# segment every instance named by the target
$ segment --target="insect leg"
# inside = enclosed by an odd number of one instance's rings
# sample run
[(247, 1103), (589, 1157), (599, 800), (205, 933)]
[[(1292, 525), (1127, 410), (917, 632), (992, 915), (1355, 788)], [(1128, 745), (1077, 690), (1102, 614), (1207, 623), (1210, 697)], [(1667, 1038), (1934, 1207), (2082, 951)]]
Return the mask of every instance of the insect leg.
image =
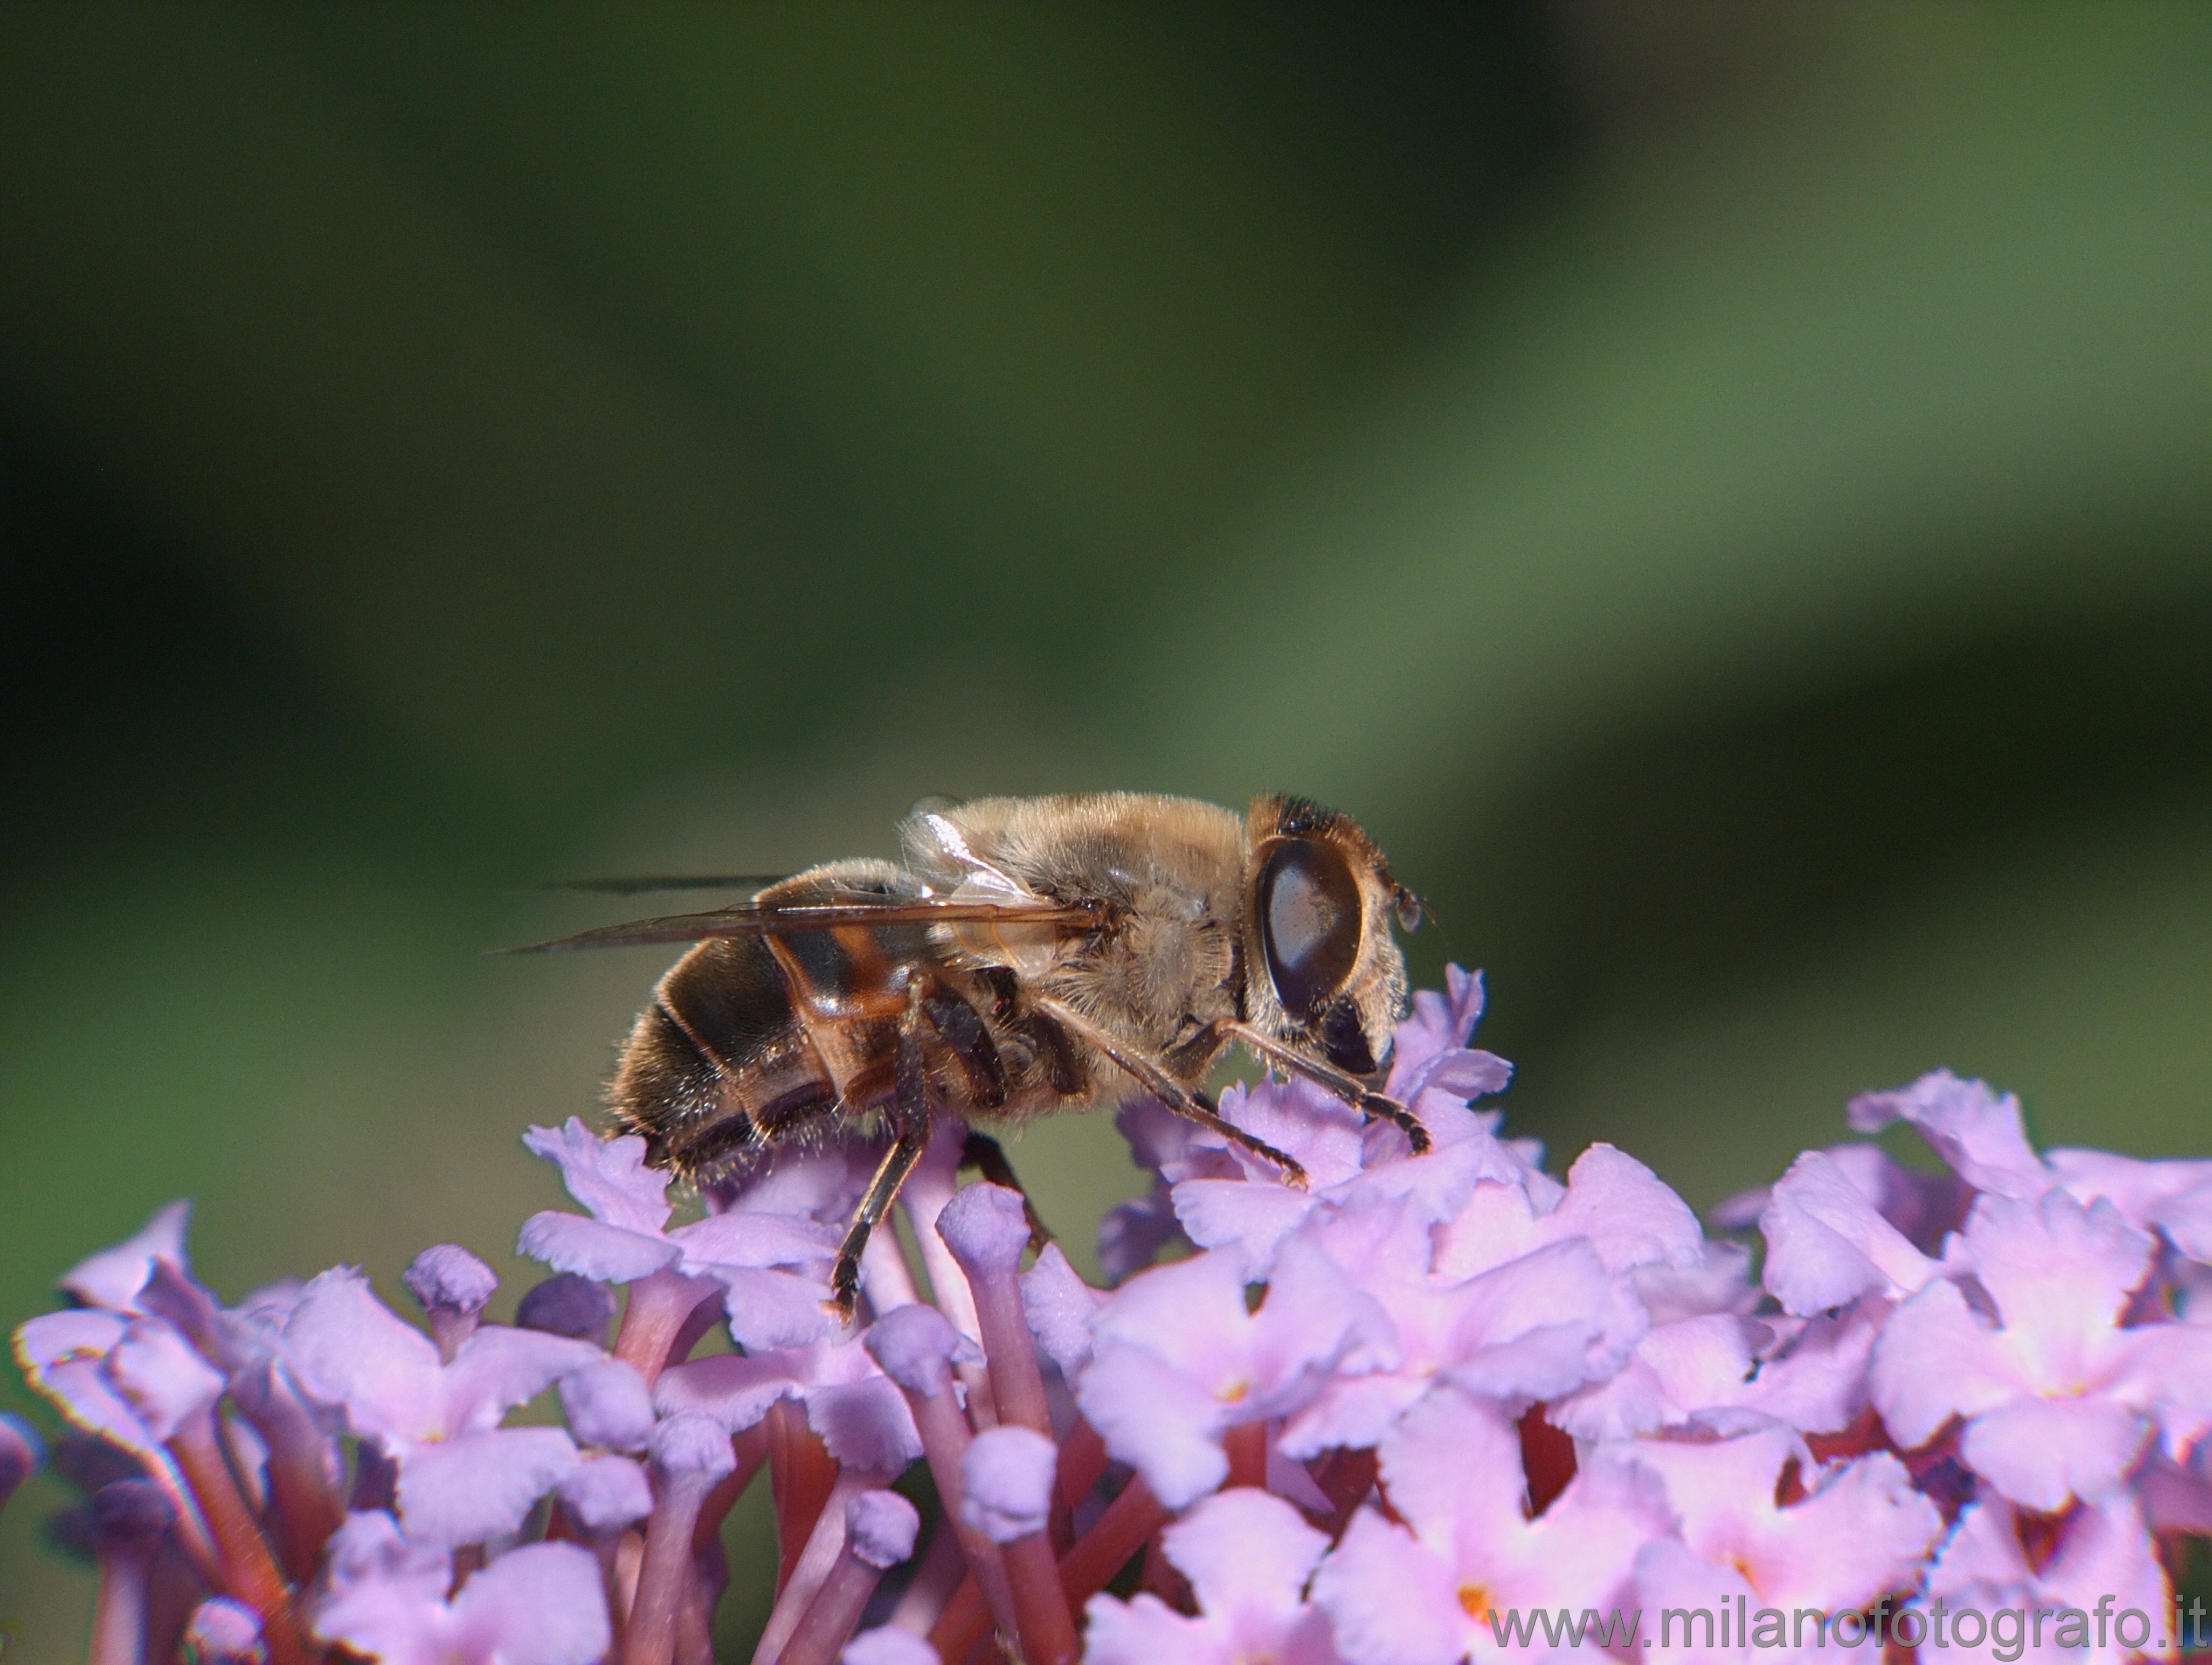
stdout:
[(1407, 1133), (1414, 1154), (1425, 1154), (1431, 1148), (1431, 1138), (1419, 1120), (1406, 1106), (1391, 1099), (1367, 1089), (1357, 1078), (1329, 1064), (1308, 1057), (1246, 1025), (1231, 1022), (1226, 1028), (1260, 1057), (1314, 1081), (1361, 1111), (1370, 1120), (1387, 1120)]
[(987, 1134), (970, 1130), (963, 1141), (959, 1166), (975, 1168), (984, 1181), (1007, 1188), (1022, 1196), (1025, 1217), (1030, 1228), (1032, 1250), (1041, 1250), (1054, 1238), (1013, 1171), (999, 1141)]
[(894, 1137), (858, 1208), (835, 1261), (831, 1280), (832, 1304), (843, 1320), (851, 1321), (857, 1300), (860, 1260), (873, 1228), (887, 1211), (926, 1148), (930, 1127), (921, 1029), (923, 991), (920, 979), (909, 984), (907, 1006), (901, 1017), (896, 1062), (894, 1098), (885, 1117)]
[(1098, 1051), (1158, 1097), (1172, 1112), (1206, 1127), (1279, 1168), (1288, 1184), (1303, 1190), (1308, 1182), (1305, 1172), (1297, 1159), (1224, 1120), (1203, 1093), (1181, 1087), (1158, 1063), (1114, 1038), (1061, 1002), (1047, 997), (1035, 1001), (1036, 1010)]

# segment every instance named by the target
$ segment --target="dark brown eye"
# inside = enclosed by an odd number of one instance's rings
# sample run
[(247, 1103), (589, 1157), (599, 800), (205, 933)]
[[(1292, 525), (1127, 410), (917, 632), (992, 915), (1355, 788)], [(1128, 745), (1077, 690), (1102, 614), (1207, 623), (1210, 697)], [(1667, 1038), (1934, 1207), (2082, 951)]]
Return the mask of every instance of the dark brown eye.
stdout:
[(1362, 934), (1361, 899), (1358, 883), (1343, 857), (1331, 845), (1316, 839), (1293, 839), (1283, 843), (1267, 857), (1260, 878), (1256, 899), (1268, 973), (1280, 1003), (1294, 1019), (1311, 1022), (1348, 979), (1357, 962)]

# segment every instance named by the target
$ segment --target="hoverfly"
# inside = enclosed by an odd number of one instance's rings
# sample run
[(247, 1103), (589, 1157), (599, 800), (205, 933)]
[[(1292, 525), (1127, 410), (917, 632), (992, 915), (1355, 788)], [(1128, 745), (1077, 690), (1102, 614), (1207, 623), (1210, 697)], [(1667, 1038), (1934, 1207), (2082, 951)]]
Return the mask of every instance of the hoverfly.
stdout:
[(933, 1117), (1006, 1124), (1145, 1093), (1305, 1184), (1296, 1159), (1224, 1120), (1200, 1084), (1226, 1047), (1239, 1043), (1261, 1063), (1306, 1077), (1428, 1149), (1427, 1132), (1405, 1106), (1374, 1090), (1407, 999), (1405, 966), (1389, 925), (1418, 925), (1421, 903), (1394, 879), (1379, 849), (1349, 818), (1301, 798), (1261, 796), (1243, 814), (1169, 796), (1104, 793), (990, 800), (916, 810), (902, 825), (903, 864), (861, 858), (830, 863), (768, 885), (744, 905), (605, 928), (537, 946), (548, 949), (685, 941), (697, 944), (665, 975), (624, 1045), (607, 1098), (619, 1124), (646, 1137), (649, 1162), (696, 1180), (857, 1117), (878, 1117), (891, 1141), (857, 1209), (832, 1270), (833, 1301), (849, 1317), (856, 1299), (861, 1251), (927, 1145)]

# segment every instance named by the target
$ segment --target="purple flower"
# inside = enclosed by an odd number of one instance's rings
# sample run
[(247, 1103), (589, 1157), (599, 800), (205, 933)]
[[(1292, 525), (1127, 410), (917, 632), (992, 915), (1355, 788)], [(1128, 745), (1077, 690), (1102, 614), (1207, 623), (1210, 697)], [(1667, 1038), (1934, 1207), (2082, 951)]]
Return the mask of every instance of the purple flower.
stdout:
[(653, 1436), (655, 1417), (651, 1391), (637, 1369), (621, 1359), (605, 1359), (584, 1365), (560, 1378), (558, 1394), (569, 1429), (584, 1444), (632, 1453), (642, 1451)]
[(988, 1429), (975, 1436), (961, 1459), (963, 1522), (995, 1544), (1003, 1545), (1044, 1529), (1051, 1502), (1057, 1452), (1052, 1440), (1024, 1426), (1008, 1425)]
[(1073, 1382), (1089, 1361), (1092, 1351), (1091, 1321), (1106, 1298), (1099, 1292), (1083, 1283), (1057, 1244), (1048, 1244), (1020, 1281), (1025, 1317), (1041, 1352), (1054, 1363), (1066, 1380)]
[(188, 1201), (178, 1200), (159, 1208), (139, 1232), (124, 1242), (89, 1256), (58, 1280), (60, 1287), (88, 1306), (129, 1313), (140, 1310), (136, 1302), (158, 1262), (166, 1261), (181, 1271), (187, 1269), (184, 1241), (191, 1206)]
[(645, 1518), (652, 1511), (654, 1498), (644, 1466), (629, 1457), (613, 1455), (588, 1456), (562, 1476), (556, 1487), (556, 1493), (574, 1520), (589, 1535), (610, 1535)]
[[(1343, 1199), (1344, 1188), (1366, 1171), (1407, 1155), (1405, 1136), (1383, 1124), (1365, 1125), (1359, 1113), (1310, 1081), (1269, 1077), (1249, 1089), (1235, 1085), (1223, 1093), (1219, 1108), (1225, 1119), (1297, 1159), (1310, 1177), (1304, 1190), (1285, 1187), (1273, 1167), (1217, 1135), (1174, 1117), (1153, 1099), (1125, 1105), (1117, 1118), (1137, 1159), (1164, 1182), (1152, 1196), (1118, 1207), (1102, 1227), (1101, 1263), (1117, 1279), (1144, 1265), (1176, 1235), (1159, 1192), (1170, 1190), (1176, 1220), (1197, 1246), (1226, 1248), (1241, 1256), (1249, 1276), (1264, 1278), (1275, 1245), (1324, 1198)], [(1463, 1046), (1483, 1004), (1480, 979), (1449, 966), (1449, 999), (1425, 990), (1414, 995), (1414, 1013), (1396, 1029), (1387, 1091), (1409, 1104), (1425, 1121), (1439, 1148), (1493, 1134), (1498, 1117), (1469, 1113), (1466, 1100), (1503, 1088), (1511, 1074), (1504, 1060)], [(1453, 1182), (1433, 1165), (1425, 1165), (1420, 1178), (1391, 1181), (1385, 1190)], [(1534, 1147), (1516, 1150), (1509, 1161), (1533, 1168)]]
[[(1949, 1170), (1912, 1174), (1865, 1142), (1804, 1153), (1772, 1187), (1729, 1201), (1717, 1217), (1765, 1233), (1759, 1281), (1744, 1245), (1706, 1238), (1682, 1200), (1633, 1158), (1593, 1144), (1560, 1179), (1471, 1100), (1506, 1083), (1508, 1066), (1468, 1046), (1482, 986), (1455, 968), (1396, 1030), (1387, 1084), (1435, 1135), (1427, 1155), (1306, 1081), (1272, 1079), (1224, 1094), (1223, 1113), (1303, 1164), (1310, 1189), (1146, 1099), (1119, 1116), (1154, 1190), (1109, 1222), (1115, 1291), (1091, 1288), (1054, 1247), (1021, 1274), (1030, 1230), (1016, 1193), (957, 1182), (964, 1129), (945, 1119), (900, 1198), (925, 1261), (931, 1305), (885, 1230), (862, 1268), (874, 1325), (856, 1336), (823, 1312), (825, 1269), (881, 1141), (790, 1152), (706, 1193), (708, 1217), (679, 1226), (640, 1138), (597, 1138), (578, 1120), (529, 1135), (583, 1209), (534, 1215), (522, 1246), (562, 1270), (525, 1299), (526, 1326), (483, 1325), (490, 1268), (453, 1244), (426, 1250), (407, 1271), (430, 1335), (387, 1311), (356, 1269), (270, 1286), (228, 1311), (186, 1272), (181, 1203), (64, 1280), (80, 1308), (30, 1320), (14, 1336), (25, 1372), (82, 1430), (59, 1449), (103, 1553), (102, 1656), (167, 1648), (190, 1600), (164, 1569), (181, 1544), (204, 1594), (190, 1644), (215, 1660), (297, 1657), (299, 1639), (402, 1665), (604, 1665), (616, 1629), (631, 1665), (703, 1658), (724, 1579), (717, 1523), (761, 1469), (771, 1472), (782, 1554), (760, 1656), (805, 1665), (973, 1658), (998, 1629), (1030, 1660), (1103, 1664), (1546, 1665), (1662, 1647), (1650, 1622), (1630, 1641), (1604, 1615), (1701, 1607), (1735, 1622), (1680, 1643), (1689, 1655), (1847, 1661), (1836, 1630), (1796, 1635), (1799, 1614), (1903, 1601), (1937, 1647), (2008, 1649), (1996, 1612), (2056, 1624), (2027, 1647), (2078, 1664), (2170, 1652), (2173, 1611), (2160, 1556), (2212, 1524), (2212, 1164), (2031, 1148), (2015, 1100), (1942, 1071), (1850, 1105), (1856, 1129), (1913, 1124)], [(885, 1488), (926, 1454), (942, 1506), (925, 1546), (915, 1511)], [(504, 1427), (506, 1413), (552, 1385), (568, 1426)], [(0, 1500), (33, 1459), (0, 1418)], [(1136, 1556), (1149, 1592), (1124, 1601), (1094, 1593)], [(687, 1359), (720, 1311), (742, 1351)], [(614, 1358), (577, 1336), (606, 1336), (613, 1282), (628, 1286)], [(355, 1498), (346, 1515), (344, 1429), (356, 1435)], [(1136, 1270), (1179, 1237), (1191, 1258)], [(1070, 1608), (1089, 1598), (1087, 1654)]]
[(1399, 1524), (1364, 1505), (1313, 1577), (1313, 1599), (1329, 1616), (1339, 1654), (1365, 1665), (1449, 1665), (1455, 1661), (1527, 1661), (1528, 1650), (1505, 1645), (1489, 1615), (1512, 1608), (1607, 1608), (1620, 1604), (1638, 1551), (1673, 1524), (1658, 1477), (1598, 1449), (1542, 1516), (1528, 1518), (1520, 1441), (1512, 1422), (1496, 1406), (1442, 1389), (1408, 1411), (1380, 1447), (1382, 1480)]
[(2071, 1196), (2086, 1203), (2100, 1196), (2110, 1200), (2130, 1224), (2144, 1232), (2160, 1232), (2189, 1260), (2212, 1263), (2212, 1159), (2149, 1161), (2096, 1150), (2057, 1148), (2047, 1153), (2046, 1162), (2059, 1183)]
[[(1440, 1218), (1450, 1213), (1477, 1177), (1521, 1178), (1535, 1171), (1530, 1152), (1501, 1147), (1473, 1162), (1446, 1158), (1360, 1184), (1367, 1172), (1397, 1163), (1410, 1153), (1403, 1135), (1384, 1125), (1366, 1126), (1358, 1112), (1310, 1081), (1268, 1078), (1249, 1089), (1234, 1086), (1221, 1095), (1224, 1117), (1298, 1160), (1310, 1178), (1304, 1190), (1285, 1187), (1272, 1166), (1202, 1129), (1181, 1135), (1175, 1157), (1156, 1162), (1171, 1185), (1176, 1216), (1194, 1244), (1237, 1252), (1251, 1278), (1264, 1278), (1276, 1245), (1322, 1202), (1347, 1202), (1413, 1190), (1431, 1194)], [(1416, 1014), (1399, 1027), (1389, 1090), (1415, 1108), (1443, 1151), (1474, 1139), (1495, 1146), (1496, 1114), (1469, 1113), (1466, 1100), (1504, 1087), (1511, 1068), (1491, 1054), (1467, 1050), (1462, 1044), (1482, 1006), (1480, 980), (1452, 968), (1453, 997), (1449, 1002), (1425, 991), (1416, 996)]]
[(473, 1574), (450, 1602), (445, 1599), (452, 1574), (448, 1554), (403, 1536), (390, 1516), (380, 1511), (352, 1515), (332, 1540), (328, 1590), (313, 1610), (313, 1635), (389, 1665), (589, 1665), (603, 1656), (612, 1639), (599, 1564), (590, 1552), (573, 1543), (537, 1543), (511, 1550)]
[(261, 1665), (267, 1656), (258, 1615), (244, 1604), (223, 1596), (204, 1600), (196, 1607), (185, 1630), (184, 1655), (197, 1665)]
[[(1844, 1178), (1917, 1249), (1928, 1255), (1938, 1253), (1943, 1233), (1958, 1226), (1975, 1193), (1954, 1174), (1919, 1172), (1903, 1167), (1877, 1144), (1850, 1142), (1824, 1147), (1820, 1153), (1841, 1170)], [(1726, 1198), (1709, 1213), (1713, 1223), (1726, 1230), (1741, 1230), (1755, 1225), (1772, 1200), (1774, 1187), (1759, 1185)]]
[(1756, 1320), (1726, 1312), (1696, 1314), (1654, 1326), (1638, 1343), (1621, 1371), (1552, 1403), (1548, 1420), (1579, 1439), (1611, 1439), (1687, 1426), (1727, 1429), (1764, 1418), (1805, 1432), (1835, 1432), (1847, 1428), (1866, 1407), (1866, 1365), (1888, 1305), (1867, 1297), (1838, 1312), (1806, 1320), (1776, 1315)]
[(1939, 1268), (1882, 1215), (1874, 1202), (1854, 1184), (1844, 1168), (1822, 1152), (1802, 1153), (1777, 1185), (1759, 1223), (1768, 1246), (1763, 1281), (1787, 1313), (1804, 1317), (1845, 1305), (1864, 1293), (1898, 1300), (1928, 1284)]
[(840, 1463), (895, 1474), (921, 1454), (921, 1442), (903, 1396), (884, 1373), (860, 1340), (740, 1355), (715, 1354), (675, 1366), (663, 1373), (654, 1390), (655, 1405), (665, 1414), (696, 1410), (712, 1418), (730, 1434), (753, 1426), (780, 1398), (796, 1398), (805, 1402), (809, 1423)]
[(161, 1443), (108, 1377), (105, 1367), (107, 1358), (129, 1329), (131, 1319), (114, 1311), (71, 1310), (35, 1317), (18, 1327), (13, 1337), (14, 1359), (33, 1387), (51, 1399), (76, 1426), (102, 1437), (142, 1457), (158, 1454)]
[(1178, 1614), (1149, 1593), (1125, 1602), (1103, 1595), (1092, 1597), (1086, 1609), (1088, 1665), (1239, 1665), (1240, 1662), (1267, 1660), (1279, 1665), (1334, 1665), (1337, 1656), (1325, 1614), (1303, 1599), (1302, 1591), (1330, 1541), (1281, 1498), (1247, 1486), (1206, 1498), (1161, 1535), (1166, 1558), (1190, 1580), (1200, 1611), (1195, 1618)]
[(1761, 1346), (1772, 1334), (1767, 1326), (1729, 1314), (1704, 1314), (1653, 1327), (1641, 1340), (1620, 1372), (1560, 1397), (1548, 1408), (1549, 1420), (1579, 1440), (1617, 1439), (1688, 1425), (1699, 1411), (1735, 1404), (1745, 1388)]
[(1511, 1066), (1492, 1053), (1467, 1050), (1467, 1043), (1484, 1008), (1485, 993), (1480, 972), (1469, 973), (1455, 965), (1445, 967), (1447, 991), (1417, 990), (1412, 996), (1412, 1013), (1395, 1031), (1386, 1093), (1425, 1116), (1429, 1107), (1419, 1103), (1421, 1094), (1433, 1086), (1451, 1094), (1456, 1102), (1502, 1090), (1510, 1078)]
[[(1592, 1147), (1567, 1189), (1485, 1180), (1471, 1184), (1456, 1214), (1439, 1221), (1434, 1197), (1413, 1194), (1320, 1212), (1290, 1242), (1317, 1247), (1389, 1319), (1369, 1346), (1349, 1352), (1338, 1370), (1285, 1425), (1282, 1445), (1290, 1455), (1308, 1458), (1332, 1447), (1370, 1446), (1438, 1380), (1450, 1380), (1472, 1391), (1521, 1403), (1554, 1397), (1618, 1371), (1649, 1324), (1627, 1274), (1638, 1262), (1697, 1259), (1701, 1244), (1692, 1216), (1645, 1172), (1607, 1147)], [(1451, 1151), (1401, 1166), (1449, 1168)], [(1608, 1203), (1616, 1218), (1600, 1225)]]
[[(1648, 1544), (1638, 1556), (1636, 1575), (1639, 1604), (1650, 1610), (1684, 1604), (1695, 1591), (1697, 1605), (1742, 1597), (1745, 1611), (1812, 1607), (1832, 1610), (1863, 1604), (1881, 1594), (1913, 1586), (1923, 1559), (1944, 1530), (1934, 1505), (1915, 1490), (1905, 1466), (1885, 1452), (1818, 1468), (1800, 1439), (1788, 1430), (1768, 1428), (1714, 1442), (1639, 1441), (1623, 1450), (1628, 1460), (1660, 1476), (1679, 1523), (1676, 1535)], [(1804, 1474), (1803, 1495), (1785, 1505), (1778, 1502), (1778, 1488), (1792, 1462)]]
[(28, 1422), (11, 1412), (0, 1412), (0, 1505), (3, 1505), (15, 1490), (42, 1466), (45, 1456), (44, 1443)]
[(186, 1420), (213, 1405), (226, 1386), (224, 1375), (208, 1363), (172, 1325), (161, 1318), (142, 1317), (131, 1321), (106, 1357), (106, 1376), (157, 1441), (167, 1442)]
[(1971, 1273), (1983, 1311), (1960, 1281), (1936, 1279), (1896, 1311), (1877, 1341), (1871, 1365), (1871, 1395), (1893, 1436), (1907, 1447), (1926, 1443), (1953, 1414), (1965, 1420), (1961, 1451), (1966, 1462), (2016, 1504), (2055, 1511), (2076, 1495), (2094, 1499), (2110, 1492), (2137, 1461), (2155, 1425), (2163, 1424), (2172, 1454), (2182, 1455), (2212, 1421), (2212, 1330), (2167, 1322), (2124, 1328), (2120, 1320), (2149, 1269), (2154, 1245), (2104, 1200), (2086, 1208), (2056, 1189), (2031, 1202), (1985, 1195), (1976, 1205), (1955, 1247), (1960, 1274)]
[(343, 1406), (351, 1432), (377, 1439), (399, 1465), (398, 1505), (410, 1535), (433, 1544), (463, 1544), (514, 1531), (529, 1509), (577, 1460), (568, 1434), (556, 1428), (501, 1428), (501, 1416), (564, 1375), (605, 1356), (586, 1341), (501, 1326), (480, 1326), (460, 1344), (451, 1364), (443, 1363), (434, 1343), (383, 1307), (358, 1269), (342, 1268), (325, 1273), (308, 1283), (283, 1332), (287, 1358), (306, 1390), (325, 1402)]
[(1434, 1269), (1443, 1277), (1463, 1277), (1492, 1268), (1542, 1247), (1573, 1240), (1586, 1241), (1607, 1271), (1619, 1275), (1644, 1268), (1699, 1268), (1704, 1263), (1705, 1244), (1694, 1212), (1644, 1166), (1606, 1143), (1588, 1147), (1571, 1167), (1564, 1190), (1544, 1175), (1524, 1175), (1504, 1182), (1486, 1173), (1439, 1232)]
[(763, 1208), (751, 1192), (746, 1205), (671, 1230), (665, 1229), (672, 1210), (665, 1196), (669, 1176), (645, 1167), (645, 1141), (635, 1135), (603, 1140), (573, 1117), (559, 1129), (534, 1126), (524, 1139), (530, 1150), (560, 1166), (568, 1191), (590, 1211), (588, 1217), (557, 1210), (541, 1211), (524, 1223), (518, 1250), (562, 1270), (596, 1280), (629, 1282), (666, 1268), (723, 1283), (733, 1335), (747, 1347), (799, 1347), (827, 1335), (833, 1326), (823, 1310), (828, 1265), (836, 1253), (837, 1233), (805, 1213)]
[(517, 1303), (515, 1326), (605, 1344), (617, 1303), (606, 1284), (574, 1273), (561, 1272), (534, 1285)]
[(1875, 1133), (1897, 1120), (1911, 1123), (1952, 1171), (1977, 1191), (2019, 1199), (2033, 1199), (2051, 1187), (2053, 1177), (2026, 1139), (2019, 1101), (2013, 1094), (1997, 1095), (1982, 1081), (1962, 1081), (1947, 1069), (1937, 1069), (1901, 1089), (1857, 1095), (1847, 1105), (1846, 1119), (1856, 1132)]
[(461, 1341), (472, 1332), (497, 1285), (496, 1274), (478, 1256), (458, 1244), (440, 1244), (421, 1251), (403, 1274), (402, 1281), (421, 1306), (442, 1356), (450, 1360)]
[(1353, 1346), (1387, 1336), (1387, 1324), (1371, 1300), (1359, 1294), (1329, 1259), (1310, 1245), (1292, 1242), (1279, 1256), (1267, 1297), (1256, 1311), (1247, 1311), (1244, 1275), (1234, 1257), (1215, 1253), (1152, 1269), (1130, 1281), (1108, 1299), (1093, 1319), (1094, 1357), (1077, 1385), (1079, 1403), (1114, 1456), (1136, 1468), (1164, 1505), (1180, 1509), (1219, 1485), (1228, 1472), (1220, 1438), (1230, 1426), (1281, 1416), (1307, 1403)]
[[(1967, 1505), (1927, 1575), (1924, 1595), (1917, 1606), (1932, 1629), (1938, 1609), (1972, 1609), (1984, 1624), (2002, 1625), (1997, 1615), (2008, 1609), (2016, 1618), (2016, 1641), (2027, 1639), (2029, 1616), (2039, 1609), (2051, 1615), (2049, 1629), (2038, 1623), (2030, 1659), (2090, 1665), (2118, 1665), (2142, 1656), (2171, 1658), (2179, 1649), (2169, 1620), (2174, 1610), (2171, 1591), (2135, 1499), (2124, 1494), (2074, 1510), (2057, 1525), (2055, 1542), (2041, 1543), (2033, 1561), (2021, 1541), (2027, 1523), (2002, 1498), (1989, 1498)], [(2121, 1640), (2122, 1620), (2131, 1609), (2145, 1624), (2133, 1643)], [(1966, 1646), (1963, 1620), (1950, 1637), (1953, 1647)]]

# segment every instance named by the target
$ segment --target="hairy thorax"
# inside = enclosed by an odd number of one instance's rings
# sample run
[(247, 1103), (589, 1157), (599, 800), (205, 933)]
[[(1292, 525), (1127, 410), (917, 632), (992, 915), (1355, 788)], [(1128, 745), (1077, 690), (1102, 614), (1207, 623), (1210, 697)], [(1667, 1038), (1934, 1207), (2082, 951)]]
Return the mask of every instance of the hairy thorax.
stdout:
[(997, 864), (1026, 888), (1063, 902), (1104, 899), (1115, 907), (1114, 926), (1091, 942), (1069, 948), (1036, 984), (1115, 1033), (1157, 1054), (1211, 1019), (1237, 1014), (1237, 889), (1242, 879), (1242, 827), (1237, 817), (1208, 804), (1128, 794), (1101, 794), (1074, 800), (982, 800), (951, 812), (980, 856)]

